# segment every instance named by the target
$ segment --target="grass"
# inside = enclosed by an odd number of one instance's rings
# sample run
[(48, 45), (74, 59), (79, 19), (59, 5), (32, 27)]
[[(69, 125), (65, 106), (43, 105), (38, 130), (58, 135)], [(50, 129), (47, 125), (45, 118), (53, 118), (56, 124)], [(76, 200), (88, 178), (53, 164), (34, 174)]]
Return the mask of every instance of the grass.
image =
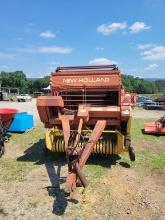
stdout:
[(147, 122), (151, 122), (155, 120), (153, 119), (154, 120), (150, 119), (145, 120), (139, 119), (133, 119), (132, 128), (132, 133), (131, 131), (132, 139), (136, 141), (141, 140), (150, 141), (154, 141), (155, 144), (160, 144), (162, 145), (163, 143), (165, 147), (165, 136), (161, 136), (149, 135), (143, 134), (142, 129), (144, 128), (144, 124)]
[(89, 164), (91, 165), (87, 165), (86, 170), (87, 176), (88, 176), (92, 179), (101, 178), (99, 177), (103, 176), (106, 171), (105, 172), (106, 169), (101, 165)]
[[(100, 178), (106, 173), (107, 168), (109, 169), (113, 164), (124, 163), (130, 164), (131, 167), (140, 169), (145, 168), (152, 170), (155, 169), (161, 169), (165, 168), (165, 153), (156, 150), (156, 146), (161, 146), (165, 147), (165, 136), (144, 135), (141, 130), (143, 127), (144, 122), (149, 121), (147, 120), (144, 121), (139, 119), (134, 119), (132, 126), (132, 138), (134, 142), (140, 145), (144, 142), (146, 146), (155, 143), (154, 150), (147, 147), (145, 150), (145, 146), (141, 146), (136, 149), (136, 161), (131, 163), (128, 157), (128, 153), (121, 154), (121, 159), (117, 158), (108, 158), (97, 156), (99, 157), (93, 157), (89, 159), (87, 165), (84, 169), (87, 174), (91, 179)], [(39, 165), (44, 164), (46, 160), (49, 161), (57, 161), (59, 156), (54, 155), (49, 157), (45, 160), (42, 148), (43, 148), (44, 142), (45, 129), (41, 126), (37, 126), (37, 127), (30, 131), (26, 133), (20, 134), (12, 134), (10, 139), (10, 143), (11, 147), (16, 144), (24, 154), (17, 158), (12, 159), (8, 158), (6, 159), (2, 157), (0, 163), (0, 180), (9, 181), (24, 181), (28, 172), (35, 168)], [(64, 156), (60, 156), (63, 158), (60, 160), (65, 160)]]
[(27, 147), (32, 145), (39, 141), (39, 140), (44, 138), (45, 136), (45, 129), (41, 126), (37, 125), (37, 126), (28, 132), (22, 133), (12, 133), (11, 135), (10, 142), (15, 143), (19, 143), (19, 144), (22, 150), (23, 149), (27, 149)]
[(34, 163), (24, 162), (19, 162), (15, 159), (10, 159), (12, 160), (7, 159), (3, 159), (5, 160), (1, 160), (0, 167), (1, 172), (0, 173), (0, 180), (7, 181), (24, 181), (27, 173), (28, 173), (28, 171), (35, 168), (33, 164)]
[(37, 202), (29, 202), (29, 207), (32, 208), (37, 208)]
[(128, 154), (126, 153), (123, 154), (121, 160), (120, 159), (119, 163), (124, 163), (131, 164), (129, 165), (133, 168), (140, 169), (150, 169), (148, 170), (160, 169), (160, 170), (165, 168), (165, 153), (160, 153), (152, 150), (146, 149), (141, 149), (136, 152), (136, 160), (135, 162), (131, 162), (129, 159)]
[(24, 181), (26, 176), (29, 171), (37, 167), (37, 162), (43, 162), (43, 158), (44, 156), (41, 150), (40, 141), (39, 143), (40, 138), (44, 138), (44, 128), (39, 126), (38, 126), (37, 127), (30, 131), (26, 133), (12, 133), (10, 139), (10, 143), (9, 141), (11, 148), (15, 145), (20, 148), (20, 149), (24, 155), (17, 158), (6, 158), (2, 157), (0, 161), (0, 171), (1, 169), (0, 176), (0, 180), (9, 181)]

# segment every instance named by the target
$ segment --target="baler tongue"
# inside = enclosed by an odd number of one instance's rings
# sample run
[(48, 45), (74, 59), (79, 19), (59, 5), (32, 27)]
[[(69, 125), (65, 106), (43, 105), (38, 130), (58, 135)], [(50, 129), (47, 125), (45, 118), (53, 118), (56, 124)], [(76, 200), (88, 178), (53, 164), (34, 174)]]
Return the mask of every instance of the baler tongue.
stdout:
[[(99, 139), (106, 126), (106, 120), (98, 120), (90, 136), (88, 141), (85, 146), (80, 146), (79, 142), (81, 134), (81, 132), (80, 134), (82, 128), (83, 120), (84, 119), (80, 118), (78, 130), (77, 132), (71, 133), (70, 137), (68, 141), (68, 145), (66, 151), (68, 162), (68, 174), (66, 182), (65, 192), (69, 195), (71, 193), (75, 190), (77, 185), (81, 185), (84, 187), (88, 186), (87, 185), (87, 181), (83, 173), (82, 174), (82, 169), (92, 152), (95, 145)], [(65, 137), (65, 129), (64, 131), (64, 139)]]

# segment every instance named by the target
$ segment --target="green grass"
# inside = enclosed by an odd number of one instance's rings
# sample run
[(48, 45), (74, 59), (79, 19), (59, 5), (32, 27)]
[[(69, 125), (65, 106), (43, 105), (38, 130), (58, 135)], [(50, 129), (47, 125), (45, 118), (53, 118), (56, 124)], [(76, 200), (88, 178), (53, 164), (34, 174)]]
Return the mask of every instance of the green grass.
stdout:
[(32, 208), (37, 208), (37, 202), (29, 202), (29, 207)]
[(27, 162), (19, 162), (14, 159), (3, 159), (5, 160), (1, 160), (0, 165), (0, 171), (1, 169), (0, 176), (0, 181), (24, 181), (27, 173), (29, 172), (27, 171), (34, 169), (35, 167), (31, 161), (31, 163)]
[(1, 169), (0, 176), (0, 180), (9, 181), (24, 181), (26, 176), (29, 171), (35, 168), (37, 164), (42, 164), (44, 161), (44, 156), (42, 151), (41, 150), (43, 146), (43, 141), (39, 141), (41, 139), (43, 140), (44, 136), (44, 128), (39, 126), (37, 126), (37, 127), (33, 129), (26, 133), (11, 133), (11, 136), (9, 142), (11, 149), (13, 145), (16, 145), (22, 152), (22, 156), (17, 157), (13, 158), (8, 158), (6, 159), (2, 157), (0, 160), (0, 171)]
[(91, 179), (96, 178), (94, 179), (99, 178), (104, 175), (105, 171), (106, 172), (104, 167), (100, 164), (101, 165), (89, 164), (91, 165), (87, 165), (86, 170), (84, 173), (88, 174), (86, 175), (89, 176)]
[(151, 122), (155, 120), (153, 119), (154, 120), (150, 119), (145, 120), (139, 119), (133, 119), (132, 125), (132, 129), (131, 134), (133, 140), (137, 141), (139, 140), (152, 141), (156, 144), (160, 144), (165, 146), (165, 136), (159, 136), (151, 135), (143, 134), (142, 129), (144, 128), (144, 124), (147, 122)]
[(165, 168), (165, 153), (162, 152), (162, 153), (147, 149), (141, 149), (136, 151), (136, 161), (134, 162), (132, 162), (129, 160), (128, 153), (126, 153), (122, 154), (122, 157), (119, 163), (121, 162), (129, 164), (132, 168), (141, 169), (146, 169), (151, 170), (158, 169), (160, 170)]
[(19, 144), (22, 149), (26, 149), (27, 147), (32, 145), (34, 144), (41, 139), (43, 139), (45, 136), (45, 129), (41, 126), (37, 125), (37, 126), (28, 132), (22, 133), (11, 133), (11, 135), (10, 142), (14, 144), (15, 143), (19, 143)]
[[(156, 146), (161, 146), (165, 147), (165, 136), (160, 136), (147, 135), (143, 134), (141, 130), (145, 122), (151, 120), (145, 120), (145, 121), (138, 119), (133, 119), (132, 128), (132, 138), (135, 143), (141, 147), (136, 149), (136, 161), (132, 162), (129, 160), (128, 153), (121, 154), (121, 159), (117, 158), (113, 159), (99, 156), (97, 157), (93, 157), (89, 159), (87, 165), (84, 169), (90, 179), (97, 179), (102, 177), (111, 166), (117, 164), (121, 162), (126, 164), (130, 164), (131, 167), (137, 169), (147, 169), (151, 170), (156, 169), (161, 169), (165, 168), (165, 153), (158, 151), (157, 150)], [(6, 159), (2, 157), (0, 161), (0, 180), (9, 181), (24, 181), (29, 171), (46, 162), (54, 161), (58, 164), (58, 161), (65, 161), (65, 156), (63, 155), (52, 154), (45, 159), (43, 151), (44, 143), (45, 129), (41, 126), (37, 126), (36, 128), (26, 133), (20, 134), (12, 134), (9, 142), (11, 146), (15, 144), (19, 147), (22, 152), (22, 156), (15, 158), (8, 158)], [(145, 150), (146, 145), (150, 146), (152, 143), (152, 150), (148, 146)]]
[(154, 151), (150, 150), (143, 150), (139, 151), (137, 155), (139, 160), (138, 159), (136, 163), (138, 166), (145, 167), (152, 169), (161, 169), (165, 168), (165, 153), (161, 152), (163, 153), (158, 153)]

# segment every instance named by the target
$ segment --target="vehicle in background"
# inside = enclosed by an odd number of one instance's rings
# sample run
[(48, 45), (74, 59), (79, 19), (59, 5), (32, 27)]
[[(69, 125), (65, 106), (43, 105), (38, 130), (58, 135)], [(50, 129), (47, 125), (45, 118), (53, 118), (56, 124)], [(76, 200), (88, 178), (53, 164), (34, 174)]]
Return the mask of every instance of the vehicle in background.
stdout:
[(17, 96), (16, 97), (18, 102), (27, 102), (32, 100), (32, 97), (28, 94), (21, 94)]
[(146, 96), (144, 96), (138, 95), (137, 98), (137, 104), (139, 107), (143, 107), (148, 104), (149, 105), (153, 103), (153, 101), (150, 97)]
[(39, 98), (37, 97), (41, 96), (45, 94), (42, 92), (33, 92), (33, 98)]
[(152, 103), (144, 105), (144, 109), (149, 110), (165, 110), (165, 105), (159, 104), (161, 103), (153, 102)]

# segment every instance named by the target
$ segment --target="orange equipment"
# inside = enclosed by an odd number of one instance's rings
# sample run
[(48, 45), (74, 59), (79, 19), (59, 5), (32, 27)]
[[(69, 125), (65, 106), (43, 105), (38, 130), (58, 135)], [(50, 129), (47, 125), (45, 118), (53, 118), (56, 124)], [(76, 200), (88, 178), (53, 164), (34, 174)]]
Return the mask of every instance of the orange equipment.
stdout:
[(48, 129), (46, 133), (46, 149), (56, 152), (66, 152), (68, 164), (68, 176), (66, 182), (66, 186), (65, 190), (69, 194), (75, 190), (77, 185), (87, 186), (87, 182), (85, 176), (82, 171), (83, 167), (91, 154), (118, 155), (124, 151), (128, 151), (131, 160), (134, 161), (135, 157), (134, 149), (131, 145), (131, 138), (130, 134), (131, 126), (131, 106), (136, 105), (136, 94), (132, 93), (133, 94), (126, 93), (122, 85), (120, 72), (116, 66), (117, 65), (106, 65), (102, 66), (90, 66), (68, 67), (59, 67), (51, 75), (51, 96), (40, 96), (37, 100), (37, 106), (40, 117), (41, 120)]
[(164, 116), (157, 120), (158, 121), (147, 123), (145, 123), (144, 128), (144, 132), (147, 134), (154, 134), (161, 135), (165, 135), (165, 114)]

